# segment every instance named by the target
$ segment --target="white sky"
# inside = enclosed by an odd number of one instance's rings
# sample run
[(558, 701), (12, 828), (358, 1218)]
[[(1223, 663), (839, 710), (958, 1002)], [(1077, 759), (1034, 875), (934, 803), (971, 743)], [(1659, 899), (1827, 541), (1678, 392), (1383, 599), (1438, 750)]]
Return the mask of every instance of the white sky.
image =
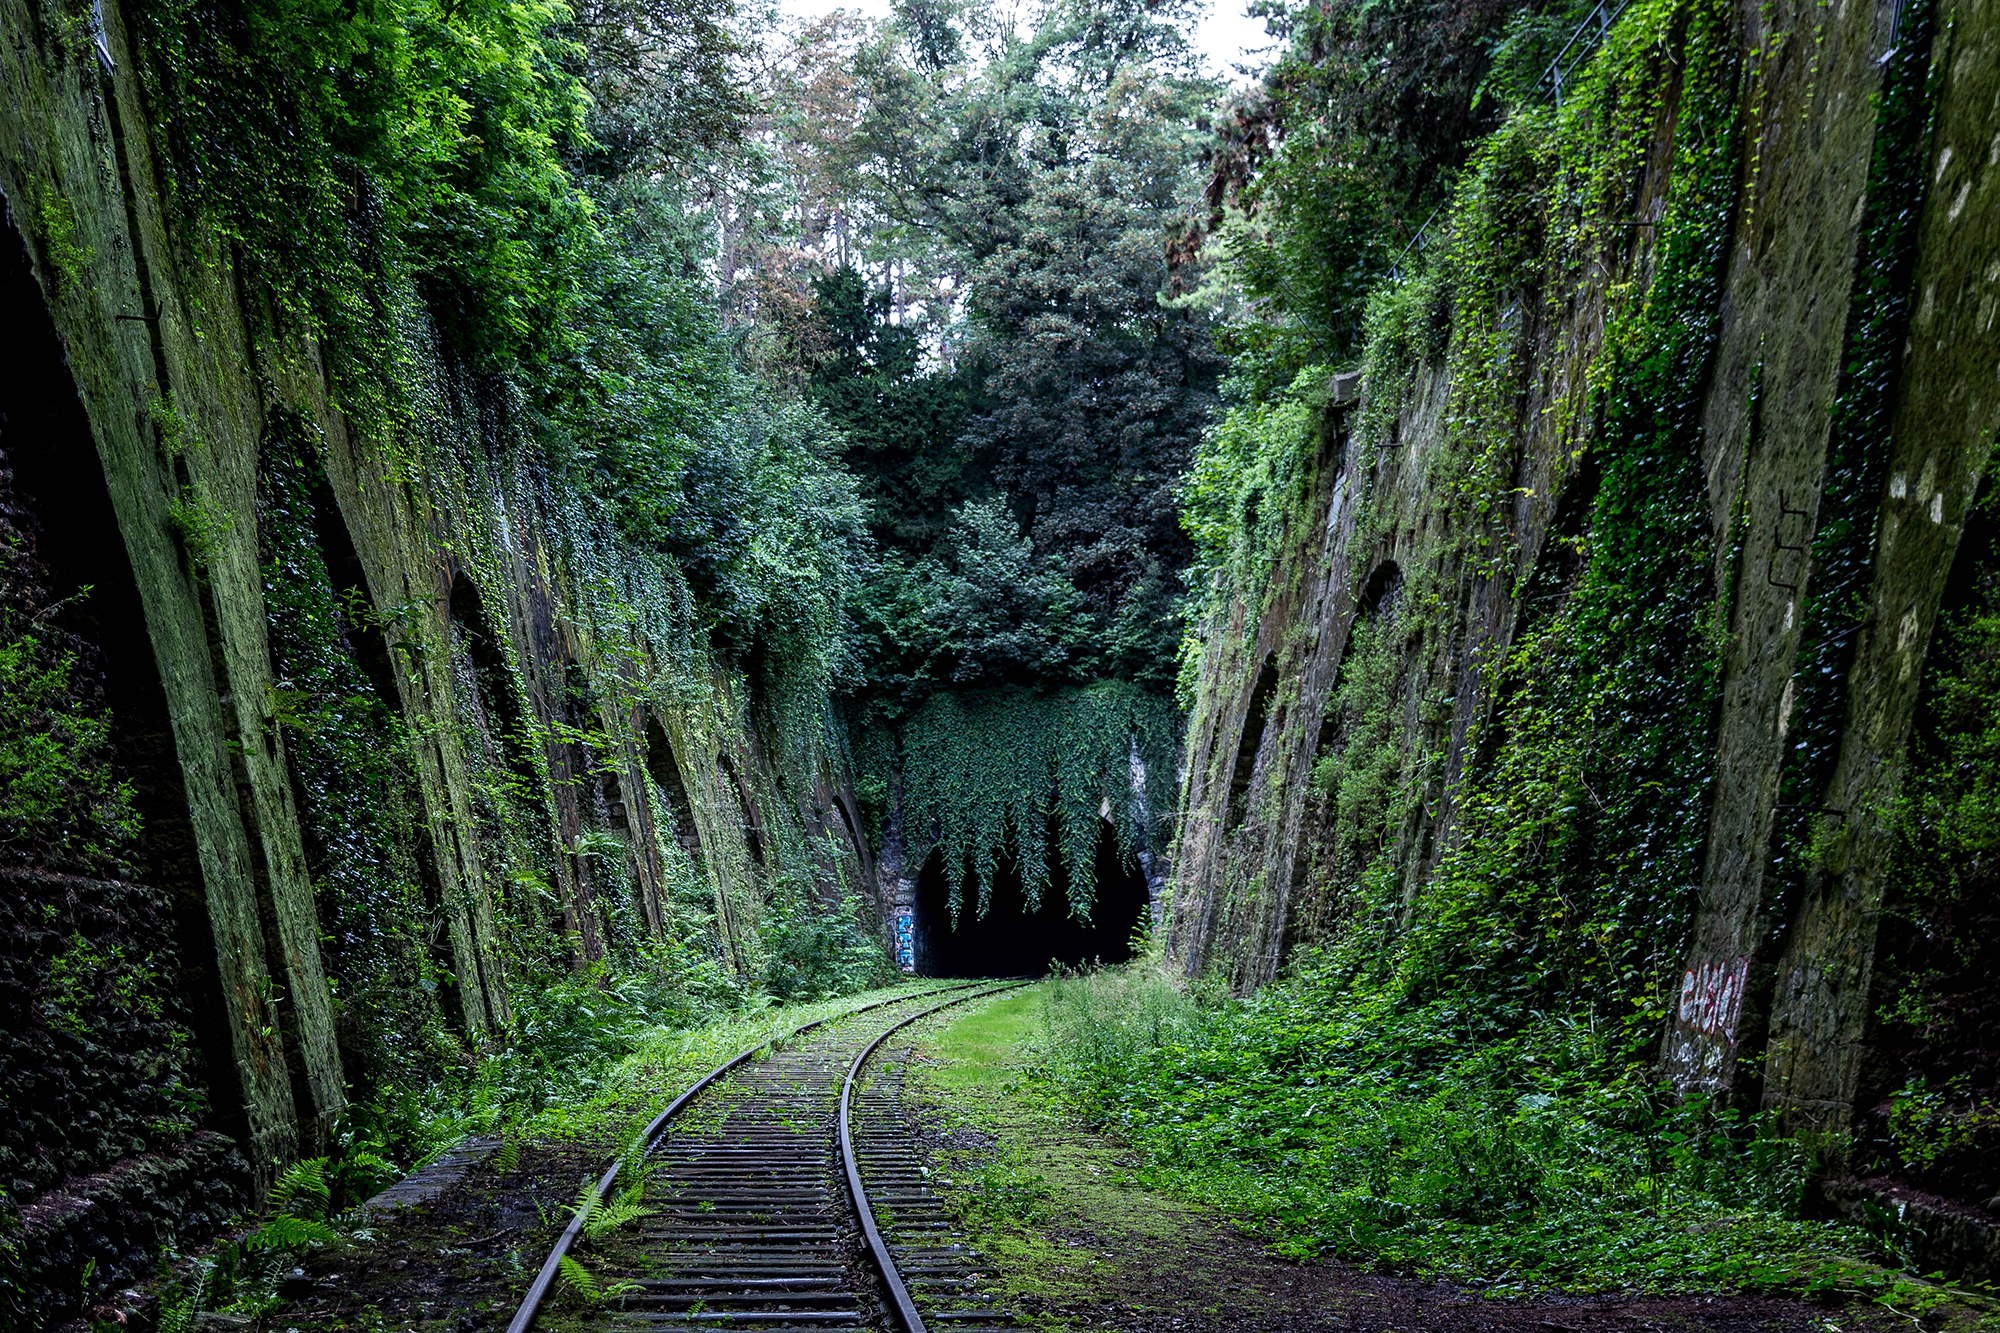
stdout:
[[(1248, 0), (1209, 0), (1209, 8), (1194, 34), (1194, 44), (1203, 54), (1210, 74), (1237, 83), (1244, 81), (1232, 68), (1241, 63), (1260, 65), (1265, 57), (1254, 53), (1272, 45), (1261, 19), (1253, 19), (1242, 13)], [(875, 19), (888, 18), (892, 12), (891, 0), (777, 0), (777, 10), (788, 19), (814, 18), (839, 8)]]

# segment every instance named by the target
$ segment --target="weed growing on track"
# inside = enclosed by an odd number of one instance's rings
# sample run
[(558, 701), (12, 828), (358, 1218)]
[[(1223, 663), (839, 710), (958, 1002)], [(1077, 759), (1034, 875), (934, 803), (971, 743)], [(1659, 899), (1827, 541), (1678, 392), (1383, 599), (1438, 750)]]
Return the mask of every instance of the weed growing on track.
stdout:
[(1680, 1292), (1758, 1289), (1830, 1296), (1859, 1293), (1905, 1308), (1945, 1295), (1869, 1263), (1869, 1238), (1850, 1226), (1803, 1220), (1799, 1210), (1809, 1162), (1762, 1118), (1665, 1097), (1646, 1065), (1621, 1057), (1587, 1023), (1549, 1015), (1502, 1015), (1456, 1000), (1414, 1006), (1307, 969), (1243, 1002), (1212, 992), (1181, 993), (1146, 964), (1060, 980), (1049, 986), (1037, 1078), (1071, 1115), (1140, 1149), (1145, 1185), (1208, 1202), (1257, 1226), (1281, 1253), (1371, 1261), (1393, 1271), (1469, 1280), (1498, 1295), (1535, 1290)]
[[(598, 1021), (573, 1024), (567, 1048), (556, 1028), (547, 1029), (548, 1053), (561, 1059), (562, 1078), (550, 1078), (537, 1110), (518, 1101), (492, 1097), (436, 1107), (419, 1125), (423, 1139), (442, 1147), (467, 1133), (501, 1133), (491, 1166), (502, 1176), (513, 1176), (530, 1149), (554, 1149), (555, 1160), (590, 1162), (592, 1181), (612, 1153), (629, 1153), (637, 1132), (672, 1099), (725, 1059), (813, 1020), (832, 1017), (873, 1002), (926, 991), (936, 983), (915, 982), (808, 1004), (747, 1008), (689, 1027), (633, 1021), (627, 1010), (615, 1026), (603, 1017), (622, 1013), (617, 998), (579, 1000)], [(167, 1333), (188, 1333), (203, 1313), (261, 1317), (278, 1306), (277, 1288), (285, 1272), (317, 1250), (353, 1256), (373, 1243), (359, 1213), (340, 1214), (395, 1177), (370, 1180), (355, 1170), (360, 1157), (373, 1157), (353, 1144), (377, 1142), (376, 1134), (342, 1130), (336, 1145), (344, 1155), (295, 1166), (274, 1198), (285, 1211), (253, 1236), (223, 1246), (196, 1261), (185, 1277), (162, 1291), (161, 1328)], [(640, 1215), (645, 1172), (624, 1178), (613, 1198), (589, 1203), (588, 1240), (600, 1240)], [(564, 1268), (569, 1291), (585, 1305), (618, 1293), (587, 1270)], [(544, 1215), (542, 1241), (550, 1240), (573, 1213), (559, 1204)]]

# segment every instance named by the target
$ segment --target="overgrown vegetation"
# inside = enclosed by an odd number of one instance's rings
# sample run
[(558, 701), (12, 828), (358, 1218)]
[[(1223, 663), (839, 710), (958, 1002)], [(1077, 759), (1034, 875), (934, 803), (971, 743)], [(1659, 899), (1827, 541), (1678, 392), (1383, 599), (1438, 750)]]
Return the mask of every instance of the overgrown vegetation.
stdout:
[(2000, 1192), (1993, 1168), (2000, 1159), (2000, 1047), (1993, 1038), (2000, 1009), (2000, 898), (1995, 881), (2000, 840), (2000, 542), (2000, 494), (1988, 481), (1970, 518), (1926, 674), (1899, 813), (1899, 831), (1875, 985), (1871, 1047), (1894, 1056), (1874, 1060), (1863, 1079), (1859, 1165), (1866, 1170), (1895, 1172), (1949, 1196), (1983, 1201)]
[[(1711, 636), (1720, 591), (1712, 585), (1696, 394), (1713, 336), (1719, 264), (1735, 187), (1735, 60), (1724, 11), (1710, 4), (1635, 4), (1556, 110), (1526, 97), (1473, 153), (1422, 274), (1378, 288), (1367, 310), (1361, 359), (1369, 401), (1345, 448), (1383, 460), (1420, 375), (1444, 375), (1446, 446), (1429, 467), (1439, 532), (1379, 589), (1353, 588), (1358, 611), (1340, 681), (1326, 710), (1317, 791), (1328, 835), (1313, 868), (1339, 955), (1372, 984), (1420, 1004), (1440, 991), (1562, 1006), (1587, 997), (1603, 1020), (1643, 1042), (1664, 1009), (1657, 989), (1683, 933), (1705, 816), (1707, 738), (1718, 667)], [(1546, 541), (1540, 569), (1526, 573), (1529, 613), (1510, 653), (1482, 663), (1480, 688), (1500, 696), (1490, 728), (1504, 736), (1456, 798), (1463, 829), (1441, 869), (1417, 890), (1404, 882), (1409, 833), (1420, 807), (1438, 800), (1442, 736), (1394, 722), (1420, 689), (1470, 580), (1521, 578), (1519, 540), (1497, 499), (1515, 482), (1528, 430), (1571, 443), (1565, 486), (1579, 520)], [(1258, 608), (1325, 458), (1326, 365), (1307, 366), (1289, 383), (1260, 382), (1253, 357), (1233, 386), (1239, 400), (1199, 454), (1187, 491), (1187, 521), (1219, 577), (1209, 615), (1220, 618), (1234, 596)], [(1641, 166), (1671, 97), (1697, 133), (1678, 138), (1648, 281), (1609, 289), (1596, 369), (1529, 423), (1520, 418), (1567, 305), (1589, 286), (1616, 222), (1640, 204)], [(1370, 488), (1359, 497), (1357, 551), (1394, 522), (1392, 495)]]
[(1453, 996), (1414, 1006), (1356, 988), (1321, 958), (1247, 1001), (1178, 992), (1145, 965), (1050, 983), (1039, 1075), (1071, 1114), (1134, 1145), (1145, 1158), (1142, 1181), (1249, 1218), (1282, 1253), (1376, 1262), (1394, 1271), (1466, 1280), (1495, 1295), (1557, 1287), (1566, 1290), (1858, 1292), (1902, 1306), (1933, 1304), (1942, 1293), (1878, 1269), (1864, 1232), (1799, 1216), (1810, 1160), (1766, 1118), (1671, 1095), (1650, 1067), (1584, 1014), (1535, 1016)]
[(87, 675), (80, 675), (78, 643), (51, 624), (0, 609), (0, 758), (0, 847), (9, 863), (39, 862), (86, 873), (117, 869), (127, 861), (138, 826), (130, 785), (109, 762), (110, 719)]
[[(1123, 680), (1162, 696), (1172, 675), (1188, 546), (1175, 521), (1175, 483), (1207, 418), (1220, 365), (1204, 311), (1163, 301), (1174, 282), (1165, 251), (1196, 178), (1195, 113), (1213, 93), (1178, 27), (1185, 8), (1064, 2), (1010, 17), (968, 9), (909, 8), (885, 24), (836, 17), (805, 24), (778, 45), (771, 126), (797, 224), (744, 235), (729, 261), (768, 376), (799, 386), (845, 436), (845, 459), (862, 483), (880, 556), (856, 603), (860, 672), (848, 697), (864, 791), (882, 828), (897, 777), (906, 791), (901, 828), (914, 856), (944, 836), (956, 896), (978, 884), (975, 912), (987, 911), (993, 859), (1010, 839), (1033, 901), (1049, 876), (1043, 812), (1082, 800), (1079, 782), (1052, 772), (1046, 745), (1054, 733), (1098, 747), (1078, 760), (1101, 774), (1124, 768), (1133, 741), (1152, 747), (1164, 710), (1143, 704), (1126, 728), (1051, 728), (1051, 718), (1117, 715), (1101, 685)], [(945, 713), (979, 717), (982, 741), (1017, 760), (960, 769), (929, 763)], [(963, 792), (976, 772), (1003, 785), (970, 824), (953, 813), (939, 782)], [(1092, 857), (1069, 855), (1075, 913), (1089, 913)], [(1129, 793), (1105, 790), (1091, 795), (1125, 809)], [(1074, 820), (1059, 840), (1095, 842)], [(1121, 849), (1141, 832), (1118, 819)], [(952, 738), (954, 760), (974, 753)]]
[[(1534, 78), (1575, 19), (1556, 10), (1317, 6), (1277, 23), (1287, 53), (1220, 131), (1204, 248), (1212, 267), (1187, 298), (1223, 315), (1229, 408), (1198, 450), (1183, 493), (1184, 519), (1212, 591), (1182, 650), (1181, 697), (1219, 740), (1208, 753), (1209, 844), (1188, 920), (1267, 913), (1218, 945), (1202, 936), (1191, 959), (1254, 986), (1288, 954), (1293, 973), (1250, 1004), (1182, 999), (1138, 981), (1081, 985), (1052, 1011), (1054, 1079), (1084, 1116), (1142, 1142), (1167, 1174), (1238, 1201), (1298, 1253), (1339, 1253), (1511, 1286), (1881, 1286), (1848, 1262), (1868, 1241), (1800, 1220), (1800, 1189), (1819, 1162), (1725, 1104), (1674, 1098), (1652, 1072), (1703, 879), (1724, 641), (1743, 530), (1715, 533), (1712, 459), (1732, 442), (1704, 440), (1703, 406), (1742, 174), (1743, 60), (1726, 6), (1639, 0), (1565, 74), (1560, 100)], [(1871, 562), (1905, 292), (1931, 57), (1923, 12), (1912, 10), (1882, 97), (1865, 224), (1874, 229), (1856, 283), (1797, 697), (1787, 742), (1786, 802), (1809, 807), (1829, 768)], [(1906, 810), (1904, 935), (1954, 943), (1944, 967), (1902, 970), (1879, 1014), (1882, 1034), (1980, 1046), (1942, 1007), (1983, 1003), (1975, 932), (1988, 886), (1913, 868), (1929, 854), (1979, 873), (1979, 597), (1968, 596), (1953, 672), (1932, 682), (1919, 797)], [(1994, 1186), (1971, 1162), (1991, 1134), (1986, 1058), (1876, 1085), (1875, 1163), (1982, 1199)], [(1259, 638), (1276, 595), (1317, 597), (1325, 561), (1347, 555), (1345, 599), (1294, 619), (1347, 635), (1319, 717), (1298, 717), (1293, 645)], [(1319, 736), (1308, 795), (1249, 787), (1258, 725), (1283, 708), (1289, 733)], [(1461, 47), (1422, 88), (1398, 80), (1406, 60), (1468, 28), (1506, 36), (1476, 53)], [(1329, 387), (1349, 367), (1361, 371), (1360, 410), (1335, 412)], [(1419, 97), (1457, 98), (1421, 129), (1395, 130)], [(1804, 837), (1781, 839), (1780, 881), (1807, 852)], [(1428, 217), (1421, 244), (1392, 255), (1391, 239)], [(1228, 711), (1252, 694), (1239, 753)], [(1492, 651), (1493, 606), (1509, 614)]]
[[(604, 991), (585, 981), (530, 1007), (521, 1020), (528, 1036), (480, 1081), (480, 1092), (457, 1112), (428, 1122), (432, 1153), (470, 1132), (498, 1134), (503, 1140), (492, 1161), (503, 1174), (515, 1172), (529, 1144), (580, 1143), (605, 1158), (624, 1155), (631, 1167), (609, 1199), (595, 1194), (595, 1172), (568, 1208), (555, 1208), (547, 1220), (555, 1228), (581, 1212), (589, 1245), (608, 1246), (617, 1232), (645, 1214), (641, 1201), (649, 1168), (631, 1155), (636, 1133), (669, 1101), (722, 1061), (815, 1020), (834, 1017), (864, 1003), (924, 989), (921, 983), (796, 1005), (752, 1005), (700, 1014), (644, 1009), (645, 997), (627, 991), (606, 1001)], [(256, 1318), (278, 1307), (278, 1286), (303, 1253), (315, 1249), (345, 1250), (377, 1243), (377, 1230), (355, 1207), (401, 1173), (381, 1158), (383, 1127), (368, 1114), (349, 1112), (329, 1156), (295, 1163), (274, 1185), (271, 1215), (245, 1237), (199, 1257), (163, 1295), (160, 1324), (165, 1333), (191, 1333), (205, 1312)], [(569, 1297), (588, 1305), (615, 1293), (616, 1284), (594, 1271), (587, 1244), (582, 1260), (563, 1270)]]

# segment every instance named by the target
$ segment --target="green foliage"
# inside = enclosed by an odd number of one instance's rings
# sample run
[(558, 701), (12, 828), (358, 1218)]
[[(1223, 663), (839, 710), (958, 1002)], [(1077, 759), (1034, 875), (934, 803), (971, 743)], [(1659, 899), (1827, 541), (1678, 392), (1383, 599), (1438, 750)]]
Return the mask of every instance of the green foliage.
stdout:
[[(716, 0), (601, 1), (572, 9), (535, 0), (501, 0), (470, 7), (387, 0), (350, 11), (311, 0), (258, 0), (246, 6), (179, 0), (137, 16), (147, 74), (191, 246), (221, 238), (243, 247), (250, 279), (271, 291), (283, 318), (319, 335), (343, 406), (378, 434), (443, 424), (422, 375), (435, 367), (496, 409), (481, 424), (494, 457), (518, 452), (548, 489), (547, 506), (582, 585), (594, 589), (630, 583), (612, 571), (673, 562), (660, 576), (701, 598), (727, 649), (746, 654), (768, 633), (780, 673), (822, 683), (838, 665), (844, 570), (858, 570), (859, 513), (822, 422), (765, 396), (734, 364), (701, 263), (715, 246), (690, 167), (733, 139), (748, 108), (728, 66), (737, 49)], [(658, 591), (628, 590), (624, 601), (657, 601)]]
[(168, 523), (181, 547), (190, 568), (198, 579), (207, 580), (209, 568), (222, 544), (235, 527), (236, 515), (218, 509), (184, 486), (169, 508)]
[(588, 205), (560, 168), (559, 150), (582, 137), (585, 97), (580, 82), (559, 72), (568, 48), (553, 31), (558, 9), (531, 3), (495, 3), (472, 7), (390, 2), (350, 10), (309, 0), (275, 0), (239, 7), (184, 0), (139, 15), (154, 104), (164, 124), (174, 182), (197, 211), (262, 261), (256, 277), (277, 289), (295, 315), (344, 323), (367, 315), (340, 309), (364, 291), (346, 217), (357, 204), (375, 214), (373, 231), (431, 284), (457, 333), (495, 359), (547, 351), (575, 305), (575, 265)]
[(836, 903), (822, 901), (810, 885), (786, 885), (775, 891), (758, 924), (764, 963), (764, 987), (771, 996), (786, 1003), (820, 1001), (887, 982), (890, 962), (876, 934), (862, 927), (864, 910), (857, 896), (846, 894)]
[(214, 1263), (197, 1260), (188, 1276), (178, 1289), (163, 1296), (156, 1322), (157, 1333), (193, 1333), (196, 1315), (205, 1312), (215, 1269)]
[(1658, 987), (1686, 929), (1705, 828), (1718, 657), (1713, 633), (1723, 591), (1713, 584), (1698, 391), (1714, 339), (1722, 264), (1736, 187), (1736, 64), (1727, 14), (1711, 4), (1634, 5), (1563, 107), (1561, 152), (1577, 166), (1553, 188), (1593, 205), (1569, 244), (1585, 247), (1629, 191), (1629, 168), (1664, 111), (1658, 33), (1673, 32), (1683, 44), (1679, 123), (1704, 129), (1676, 137), (1672, 192), (1655, 238), (1656, 270), (1640, 301), (1608, 320), (1591, 442), (1573, 487), (1595, 486), (1583, 535), (1550, 541), (1542, 576), (1563, 594), (1547, 617), (1525, 629), (1504, 669), (1498, 722), (1508, 741), (1466, 795), (1464, 852), (1448, 866), (1420, 912), (1412, 965), (1437, 978), (1474, 973), (1597, 1000), (1607, 1018), (1649, 1028)]
[(101, 871), (121, 865), (140, 827), (130, 783), (121, 779), (109, 760), (110, 716), (95, 700), (88, 681), (78, 677), (78, 646), (52, 625), (0, 612), (0, 845), (11, 859), (35, 859), (67, 870)]
[(1081, 611), (1078, 594), (1054, 557), (1037, 555), (1031, 538), (1020, 535), (1015, 519), (999, 501), (971, 501), (958, 512), (956, 524), (936, 555), (884, 559), (859, 614), (867, 642), (870, 686), (899, 701), (919, 701), (937, 689), (1071, 680), (1090, 673), (1077, 669), (1093, 659), (1091, 627)]
[[(1441, 992), (1594, 1007), (1609, 1028), (1642, 1043), (1661, 1010), (1658, 987), (1684, 937), (1705, 829), (1721, 590), (1714, 585), (1697, 399), (1714, 338), (1722, 259), (1737, 185), (1736, 60), (1725, 9), (1702, 1), (1634, 4), (1555, 110), (1520, 107), (1475, 149), (1422, 273), (1378, 292), (1367, 310), (1366, 407), (1350, 427), (1349, 449), (1386, 459), (1420, 372), (1445, 373), (1441, 447), (1425, 460), (1425, 487), (1440, 509), (1430, 540), (1383, 589), (1351, 588), (1359, 614), (1322, 725), (1316, 786), (1333, 846), (1315, 865), (1335, 924), (1338, 953), (1359, 976), (1394, 977), (1415, 1004)], [(1189, 490), (1189, 523), (1224, 576), (1211, 603), (1211, 624), (1232, 595), (1259, 606), (1269, 564), (1303, 516), (1323, 413), (1310, 396), (1315, 370), (1289, 391), (1242, 379), (1243, 401), (1212, 436)], [(1611, 223), (1632, 209), (1641, 167), (1669, 110), (1678, 114), (1670, 193), (1655, 235), (1651, 281), (1610, 287), (1602, 350), (1581, 392), (1551, 402), (1536, 430), (1576, 442), (1555, 523), (1534, 569), (1524, 569), (1509, 512), (1539, 353), (1577, 291), (1603, 280), (1595, 261)], [(1473, 745), (1479, 760), (1454, 801), (1460, 831), (1437, 874), (1412, 890), (1395, 858), (1420, 804), (1437, 800), (1439, 734), (1405, 721), (1448, 716), (1455, 699), (1413, 698), (1420, 645), (1434, 644), (1459, 612), (1467, 574), (1513, 580), (1527, 607), (1510, 651), (1487, 658), (1481, 685), (1499, 700)], [(1350, 549), (1367, 551), (1386, 536), (1394, 501), (1367, 474)]]
[(1060, 3), (1035, 16), (1033, 29), (1002, 32), (977, 15), (914, 10), (825, 75), (855, 84), (852, 127), (794, 126), (790, 153), (824, 155), (815, 167), (838, 184), (842, 211), (870, 219), (870, 261), (887, 262), (891, 283), (880, 290), (845, 266), (814, 281), (811, 327), (795, 339), (811, 371), (809, 391), (849, 437), (848, 459), (864, 480), (885, 558), (861, 608), (871, 678), (891, 719), (933, 690), (1008, 682), (1044, 686), (1116, 677), (1163, 688), (1170, 682), (1187, 546), (1175, 520), (1174, 489), (1212, 404), (1220, 366), (1202, 310), (1161, 302), (1173, 285), (1165, 254), (1194, 181), (1197, 139), (1186, 127), (1214, 87), (1189, 75), (1190, 54), (1171, 9)]
[(1363, 349), (1367, 311), (1379, 280), (1409, 265), (1423, 226), (1451, 196), (1459, 171), (1509, 110), (1538, 100), (1535, 80), (1590, 6), (1580, 0), (1390, 0), (1335, 0), (1331, 3), (1273, 4), (1262, 9), (1281, 48), (1257, 84), (1218, 109), (1206, 191), (1208, 251), (1228, 272), (1228, 284), (1208, 283), (1204, 302), (1239, 309), (1225, 328), (1220, 345), (1265, 388), (1278, 388), (1314, 362), (1347, 360)]
[[(1897, 382), (1909, 336), (1918, 217), (1929, 180), (1931, 125), (1938, 75), (1932, 66), (1933, 5), (1919, 2), (1899, 12), (1897, 44), (1885, 57), (1889, 68), (1877, 105), (1877, 123), (1822, 487), (1813, 520), (1808, 579), (1799, 612), (1801, 629), (1780, 793), (1784, 804), (1810, 807), (1824, 804), (1848, 721), (1847, 679), (1862, 627), (1868, 623), (1886, 468), (1893, 452), (1890, 430)], [(1826, 821), (1793, 819), (1780, 826), (1771, 880), (1778, 902), (1796, 901), (1815, 876)]]
[(559, 1261), (558, 1267), (564, 1284), (564, 1290), (582, 1304), (599, 1305), (626, 1293), (641, 1289), (638, 1282), (620, 1281), (607, 1284), (590, 1272), (577, 1259), (565, 1254)]
[(1874, 1107), (1858, 1125), (1856, 1156), (1863, 1168), (1904, 1173), (1951, 1197), (1974, 1198), (1991, 1183), (1989, 1167), (2000, 1150), (2000, 1046), (1992, 1038), (2000, 1002), (2000, 670), (2000, 491), (1984, 486), (1968, 518), (1941, 622), (1929, 651), (1899, 803), (1873, 991), (1876, 1008), (1870, 1044), (1897, 1052), (1900, 1087), (1862, 1087), (1861, 1105)]
[(1010, 854), (1021, 869), (1024, 898), (1032, 911), (1048, 887), (1053, 855), (1067, 866), (1071, 913), (1086, 920), (1095, 899), (1095, 858), (1105, 810), (1121, 854), (1131, 855), (1136, 835), (1156, 836), (1170, 810), (1178, 721), (1170, 702), (1129, 684), (1108, 681), (1085, 688), (1042, 695), (1021, 690), (936, 695), (913, 714), (901, 732), (905, 828), (913, 846), (935, 844), (950, 871), (953, 917), (960, 911), (964, 881), (977, 883), (977, 914), (985, 915), (999, 859)]
[(528, 978), (514, 993), (515, 1025), (511, 1043), (479, 1064), (471, 1091), (472, 1106), (500, 1122), (536, 1113), (556, 1098), (589, 1091), (617, 1059), (634, 1049), (642, 1036), (662, 1017), (671, 1022), (676, 999), (658, 976), (642, 972), (616, 972), (602, 963), (589, 972), (571, 976)]
[(165, 1005), (154, 955), (134, 957), (122, 943), (103, 944), (73, 931), (63, 950), (50, 961), (44, 1003), (52, 1025), (75, 1036), (88, 1039), (95, 1025), (111, 1015), (137, 1016), (156, 1021), (163, 1017)]
[(586, 1179), (582, 1185), (577, 1200), (571, 1207), (572, 1218), (578, 1223), (580, 1236), (586, 1244), (595, 1244), (642, 1217), (654, 1215), (655, 1211), (641, 1205), (647, 1176), (635, 1172), (624, 1188), (614, 1197), (608, 1200), (599, 1193), (596, 1182)]
[(813, 280), (813, 361), (807, 393), (845, 437), (844, 460), (857, 476), (870, 506), (870, 525), (879, 544), (910, 556), (926, 554), (942, 535), (955, 508), (992, 483), (959, 438), (968, 419), (981, 405), (979, 359), (963, 358), (953, 367), (926, 366), (916, 330), (890, 320), (890, 293), (886, 288), (870, 292), (860, 274), (849, 266)]
[(56, 272), (50, 275), (59, 291), (73, 292), (84, 283), (87, 269), (95, 260), (88, 245), (79, 239), (75, 209), (68, 197), (55, 191), (47, 191), (37, 199), (39, 233), (46, 247), (47, 257)]
[[(1330, 367), (1313, 364), (1300, 370), (1290, 384), (1235, 401), (1203, 438), (1181, 487), (1181, 522), (1195, 545), (1195, 560), (1188, 579), (1194, 588), (1212, 584), (1219, 573), (1233, 590), (1262, 589), (1280, 547), (1309, 494), (1318, 452), (1323, 445)], [(1251, 386), (1240, 378), (1234, 386), (1239, 394), (1251, 394)]]
[[(371, 1083), (437, 1076), (440, 1052), (454, 1049), (438, 999), (441, 979), (424, 942), (435, 916), (425, 897), (416, 851), (421, 832), (410, 742), (380, 621), (359, 588), (346, 592), (336, 586), (318, 535), (320, 524), (339, 521), (307, 423), (294, 413), (274, 413), (263, 453), (259, 521), (263, 550), (263, 583), (274, 669), (272, 711), (294, 779), (328, 972), (337, 979), (336, 1010), (349, 1018), (365, 1009), (372, 1040), (345, 1042), (355, 1072)], [(362, 665), (375, 663), (375, 679)]]
[(270, 1190), (274, 1214), (244, 1242), (246, 1249), (292, 1251), (336, 1243), (341, 1236), (328, 1221), (334, 1210), (334, 1186), (329, 1177), (329, 1159), (319, 1158), (298, 1160), (282, 1171)]
[(1672, 1097), (1582, 1013), (1534, 1017), (1456, 998), (1410, 1007), (1392, 992), (1350, 986), (1324, 967), (1310, 966), (1247, 1002), (1177, 993), (1149, 971), (1103, 973), (1055, 982), (1048, 1002), (1041, 1078), (1086, 1124), (1116, 1132), (1144, 1155), (1149, 1180), (1247, 1214), (1282, 1252), (1372, 1261), (1397, 1271), (1473, 1280), (1495, 1293), (1544, 1287), (1676, 1291), (1766, 1288), (1811, 1291), (1842, 1284), (1842, 1256), (1867, 1247), (1859, 1233), (1798, 1218), (1808, 1158), (1767, 1119)]

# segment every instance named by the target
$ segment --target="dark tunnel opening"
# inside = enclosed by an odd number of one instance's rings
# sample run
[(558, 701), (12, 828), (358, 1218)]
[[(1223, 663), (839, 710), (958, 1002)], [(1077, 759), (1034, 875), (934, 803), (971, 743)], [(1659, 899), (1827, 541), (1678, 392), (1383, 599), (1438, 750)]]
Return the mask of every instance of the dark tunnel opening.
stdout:
[(1003, 857), (995, 875), (989, 909), (984, 918), (977, 915), (977, 883), (970, 875), (963, 881), (961, 910), (955, 926), (949, 908), (950, 881), (942, 854), (933, 852), (920, 870), (912, 929), (916, 972), (925, 976), (974, 977), (1042, 976), (1053, 964), (1120, 963), (1131, 960), (1133, 938), (1149, 906), (1147, 884), (1135, 858), (1120, 855), (1110, 826), (1100, 823), (1096, 857), (1096, 900), (1087, 922), (1070, 915), (1069, 876), (1059, 857), (1052, 857), (1051, 881), (1035, 911), (1027, 911), (1017, 862)]

